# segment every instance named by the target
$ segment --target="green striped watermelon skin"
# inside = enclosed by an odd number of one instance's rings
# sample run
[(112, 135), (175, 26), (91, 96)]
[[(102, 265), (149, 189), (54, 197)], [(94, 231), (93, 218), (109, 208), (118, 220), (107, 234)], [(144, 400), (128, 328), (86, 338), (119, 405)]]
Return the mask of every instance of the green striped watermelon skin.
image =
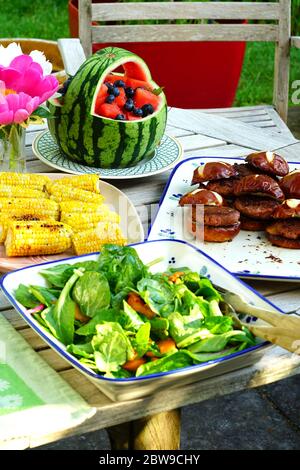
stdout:
[(99, 168), (121, 168), (136, 164), (144, 158), (152, 154), (162, 138), (165, 130), (167, 115), (167, 108), (165, 96), (161, 92), (162, 102), (161, 108), (152, 115), (140, 120), (132, 121), (120, 121), (104, 118), (90, 113), (94, 108), (93, 100), (96, 95), (97, 87), (110, 70), (123, 63), (138, 61), (138, 67), (142, 66), (146, 73), (151, 77), (149, 70), (144, 62), (134, 54), (123, 49), (111, 47), (99, 51), (88, 59), (80, 68), (73, 78), (69, 86), (62, 106), (52, 100), (48, 105), (54, 117), (48, 120), (49, 129), (53, 137), (57, 142), (62, 152), (70, 159), (76, 162)]

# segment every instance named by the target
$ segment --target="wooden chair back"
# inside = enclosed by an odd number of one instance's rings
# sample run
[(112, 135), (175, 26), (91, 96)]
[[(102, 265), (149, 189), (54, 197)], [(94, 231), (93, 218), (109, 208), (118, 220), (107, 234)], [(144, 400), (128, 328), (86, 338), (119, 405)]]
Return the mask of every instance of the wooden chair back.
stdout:
[[(146, 42), (197, 41), (260, 41), (275, 42), (274, 105), (282, 118), (286, 121), (287, 116), (289, 89), (289, 63), (291, 35), (291, 0), (281, 0), (272, 3), (236, 2), (160, 2), (106, 3), (94, 3), (90, 0), (79, 0), (79, 36), (86, 56), (92, 55), (92, 43)], [(95, 25), (95, 22), (113, 23), (117, 21), (172, 20), (259, 20), (259, 23), (238, 23), (180, 24), (133, 24), (127, 25), (105, 24)]]

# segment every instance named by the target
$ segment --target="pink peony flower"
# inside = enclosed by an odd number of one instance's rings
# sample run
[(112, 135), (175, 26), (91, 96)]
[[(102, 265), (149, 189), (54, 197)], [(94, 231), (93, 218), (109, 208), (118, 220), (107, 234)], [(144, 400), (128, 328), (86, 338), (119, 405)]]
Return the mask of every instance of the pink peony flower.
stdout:
[[(8, 65), (1, 65), (1, 53), (0, 56), (0, 125), (17, 124), (24, 122), (36, 109), (56, 92), (59, 86), (58, 80), (53, 75), (44, 75), (44, 69), (49, 70), (49, 65), (42, 54), (42, 61), (39, 54), (31, 56), (23, 54), (17, 56), (11, 59)], [(42, 66), (32, 58), (37, 57)]]

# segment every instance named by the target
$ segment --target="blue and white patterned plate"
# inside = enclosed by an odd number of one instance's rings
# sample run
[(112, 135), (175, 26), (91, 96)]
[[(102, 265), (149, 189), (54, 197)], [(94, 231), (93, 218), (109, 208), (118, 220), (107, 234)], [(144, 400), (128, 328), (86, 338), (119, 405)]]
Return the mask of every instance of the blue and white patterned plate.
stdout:
[[(267, 279), (277, 281), (290, 281), (300, 282), (300, 259), (299, 250), (294, 250), (272, 246), (266, 237), (264, 232), (250, 232), (243, 230), (236, 236), (232, 242), (218, 243), (206, 242), (196, 239), (189, 232), (186, 227), (187, 218), (182, 207), (178, 203), (181, 196), (197, 186), (191, 186), (191, 178), (195, 168), (208, 162), (218, 160), (227, 161), (232, 164), (244, 162), (244, 158), (193, 157), (184, 160), (175, 167), (170, 176), (160, 201), (158, 211), (148, 234), (148, 240), (165, 239), (178, 239), (187, 241), (215, 259), (219, 263), (235, 275), (249, 279)], [(296, 162), (289, 162), (290, 171), (300, 168), (300, 164)]]
[[(96, 253), (29, 267), (9, 273), (0, 279), (0, 286), (9, 300), (24, 319), (44, 341), (73, 366), (87, 377), (97, 387), (112, 400), (116, 401), (131, 400), (157, 393), (164, 388), (169, 390), (171, 396), (171, 387), (183, 386), (204, 379), (233, 371), (253, 364), (259, 360), (269, 347), (269, 343), (261, 341), (256, 345), (223, 357), (180, 369), (145, 376), (120, 379), (116, 379), (100, 376), (69, 353), (64, 345), (45, 330), (41, 326), (34, 318), (15, 298), (15, 288), (20, 284), (45, 285), (46, 281), (39, 273), (42, 269), (57, 266), (66, 262), (73, 264), (80, 261), (96, 260), (98, 256)], [(175, 268), (186, 266), (196, 272), (205, 273), (214, 283), (243, 296), (247, 302), (272, 311), (282, 311), (249, 286), (231, 274), (223, 267), (202, 251), (183, 241), (162, 239), (153, 241), (147, 241), (133, 245), (142, 261), (146, 264), (150, 263), (157, 257), (157, 262), (150, 268), (152, 273), (165, 271), (171, 266)], [(247, 317), (246, 321), (250, 324), (255, 320), (251, 317)], [(255, 324), (264, 324), (260, 319)]]
[(162, 139), (161, 144), (157, 148), (153, 156), (143, 160), (138, 164), (134, 166), (120, 169), (107, 169), (91, 167), (74, 162), (68, 159), (61, 151), (47, 129), (37, 136), (32, 144), (34, 153), (41, 161), (54, 168), (71, 174), (100, 173), (102, 179), (124, 179), (139, 178), (158, 174), (173, 168), (180, 159), (182, 155), (182, 148), (179, 142), (175, 139), (165, 134)]

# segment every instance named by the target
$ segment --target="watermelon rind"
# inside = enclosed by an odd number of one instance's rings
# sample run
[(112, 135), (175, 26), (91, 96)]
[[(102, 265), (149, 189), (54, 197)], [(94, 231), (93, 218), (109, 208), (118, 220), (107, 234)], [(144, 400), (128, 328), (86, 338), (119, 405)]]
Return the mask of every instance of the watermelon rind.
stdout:
[(155, 88), (159, 87), (151, 78), (150, 72), (145, 62), (135, 54), (123, 49), (114, 47), (109, 47), (99, 51), (84, 62), (72, 79), (63, 100), (63, 106), (57, 104), (56, 100), (50, 100), (49, 106), (54, 118), (48, 120), (49, 129), (53, 137), (57, 142), (62, 152), (71, 160), (89, 166), (101, 168), (122, 168), (137, 164), (141, 160), (151, 155), (159, 144), (165, 130), (167, 115), (166, 99), (164, 93), (160, 93), (161, 101), (159, 107), (153, 114), (139, 120), (131, 121), (119, 121), (99, 116), (94, 111), (98, 92), (106, 76), (125, 63), (132, 62), (142, 69), (148, 78), (148, 82)]

